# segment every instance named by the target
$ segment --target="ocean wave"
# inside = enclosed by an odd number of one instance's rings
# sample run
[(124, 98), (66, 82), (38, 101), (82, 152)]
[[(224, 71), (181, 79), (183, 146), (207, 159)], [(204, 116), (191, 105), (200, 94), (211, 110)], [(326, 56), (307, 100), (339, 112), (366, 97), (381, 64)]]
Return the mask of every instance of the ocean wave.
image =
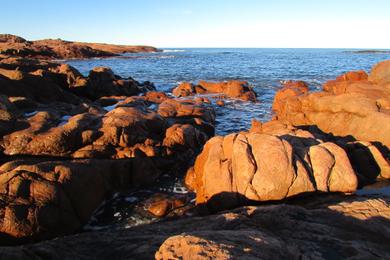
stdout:
[(185, 52), (185, 50), (179, 49), (166, 49), (161, 52), (168, 52), (166, 53), (173, 52)]
[(171, 55), (161, 55), (157, 56), (149, 57), (151, 58), (164, 59), (175, 58), (175, 56)]

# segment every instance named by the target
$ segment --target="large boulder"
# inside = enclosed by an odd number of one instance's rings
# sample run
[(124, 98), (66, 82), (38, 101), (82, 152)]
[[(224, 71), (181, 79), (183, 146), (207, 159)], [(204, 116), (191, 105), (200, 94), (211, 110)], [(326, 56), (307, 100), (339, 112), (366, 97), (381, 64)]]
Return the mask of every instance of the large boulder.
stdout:
[(251, 86), (250, 87), (247, 81), (231, 80), (230, 81), (216, 82), (199, 81), (199, 83), (195, 85), (187, 82), (183, 82), (172, 91), (173, 95), (180, 97), (191, 96), (189, 95), (200, 94), (214, 93), (222, 94), (221, 98), (222, 97), (241, 99), (245, 101), (249, 101), (256, 102), (256, 94)]
[[(354, 140), (362, 141), (375, 142), (388, 148), (390, 147), (390, 86), (387, 82), (386, 75), (388, 61), (375, 65), (367, 80), (367, 74), (361, 71), (344, 74), (333, 81), (328, 82), (324, 84), (324, 91), (312, 93), (300, 92), (295, 92), (286, 96), (282, 99), (275, 99), (274, 108), (278, 120), (297, 126), (307, 125), (308, 126), (316, 126), (324, 132), (343, 137), (349, 137)], [(285, 88), (276, 94), (277, 97), (289, 90)]]
[(29, 242), (45, 239), (72, 233), (79, 230), (83, 225), (87, 223), (95, 209), (114, 191), (147, 184), (153, 182), (158, 176), (158, 170), (155, 166), (153, 160), (149, 158), (139, 158), (131, 160), (89, 160), (67, 161), (22, 160), (8, 162), (0, 167), (0, 188), (1, 192), (0, 219), (0, 239), (2, 244)]
[(201, 154), (197, 157), (194, 167), (188, 171), (186, 179), (187, 183), (196, 193), (196, 200), (197, 204), (207, 203), (210, 208), (217, 209), (230, 208), (249, 201), (272, 201), (279, 200), (305, 193), (322, 192), (337, 192), (350, 193), (356, 191), (358, 180), (345, 151), (337, 144), (316, 139), (310, 132), (299, 130), (289, 131), (270, 134), (265, 131), (261, 133), (256, 132), (232, 134), (223, 137), (219, 136), (210, 139), (205, 145)]

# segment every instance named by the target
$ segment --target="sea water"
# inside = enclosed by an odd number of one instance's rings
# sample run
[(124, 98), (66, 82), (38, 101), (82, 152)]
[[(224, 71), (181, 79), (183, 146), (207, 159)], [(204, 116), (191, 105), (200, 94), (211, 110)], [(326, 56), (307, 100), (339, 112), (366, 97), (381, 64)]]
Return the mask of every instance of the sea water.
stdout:
[(196, 82), (202, 80), (220, 81), (233, 79), (246, 80), (254, 87), (259, 99), (258, 103), (241, 102), (236, 100), (227, 101), (225, 107), (221, 108), (217, 107), (216, 133), (222, 135), (249, 128), (252, 118), (262, 121), (268, 121), (272, 116), (271, 106), (275, 92), (281, 87), (280, 82), (284, 80), (305, 80), (313, 91), (320, 89), (322, 83), (348, 71), (361, 69), (369, 72), (372, 66), (381, 60), (390, 59), (390, 53), (356, 53), (351, 49), (250, 49), (228, 48), (169, 48), (157, 53), (142, 53), (126, 54), (118, 57), (101, 59), (75, 60), (67, 61), (67, 63), (75, 67), (86, 76), (93, 67), (100, 66), (108, 66), (118, 75), (122, 77), (131, 77), (138, 81), (150, 81), (154, 83), (159, 91), (169, 92), (181, 82), (186, 81)]

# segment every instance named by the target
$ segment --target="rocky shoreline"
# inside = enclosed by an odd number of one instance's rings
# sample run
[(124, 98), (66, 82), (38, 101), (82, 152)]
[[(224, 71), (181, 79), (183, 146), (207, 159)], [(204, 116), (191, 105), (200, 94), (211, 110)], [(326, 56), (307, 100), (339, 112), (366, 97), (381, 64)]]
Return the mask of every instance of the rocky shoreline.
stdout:
[[(85, 77), (69, 65), (23, 56), (0, 56), (0, 128), (1, 138), (0, 195), (0, 252), (3, 259), (60, 258), (176, 259), (205, 258), (320, 258), (389, 258), (390, 218), (389, 197), (382, 195), (353, 195), (358, 189), (377, 182), (387, 182), (390, 178), (390, 60), (377, 64), (368, 75), (365, 71), (349, 72), (324, 84), (322, 91), (310, 93), (306, 82), (286, 81), (275, 96), (273, 107), (275, 114), (273, 120), (263, 123), (254, 120), (249, 130), (224, 136), (215, 136), (215, 105), (222, 106), (225, 99), (239, 99), (245, 102), (259, 102), (252, 87), (244, 81), (182, 83), (170, 93), (157, 92), (153, 84), (120, 77), (109, 68), (96, 67)], [(85, 229), (105, 202), (118, 196), (127, 202), (133, 199), (124, 195), (139, 189), (149, 189), (147, 197), (134, 203), (138, 213), (153, 218), (152, 224), (124, 226), (98, 231)], [(186, 185), (177, 192), (157, 192), (151, 188), (161, 185), (163, 178), (182, 182)], [(37, 58), (70, 58), (56, 51), (56, 54), (33, 56)], [(33, 47), (23, 39), (8, 37), (6, 41)]]
[(57, 59), (77, 59), (100, 58), (104, 58), (118, 56), (125, 53), (156, 52), (162, 51), (152, 46), (143, 46), (121, 45), (98, 43), (77, 42), (61, 40), (62, 39), (49, 39), (30, 41), (18, 36), (7, 34), (0, 34), (0, 55), (29, 58), (46, 59), (50, 60)]

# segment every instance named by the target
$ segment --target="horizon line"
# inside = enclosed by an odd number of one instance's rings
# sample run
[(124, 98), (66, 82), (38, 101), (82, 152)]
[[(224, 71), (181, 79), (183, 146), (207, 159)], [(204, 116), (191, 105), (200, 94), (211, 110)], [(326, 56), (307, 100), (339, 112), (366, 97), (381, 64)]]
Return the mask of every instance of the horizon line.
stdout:
[[(182, 47), (178, 46), (172, 47), (165, 46), (161, 47), (153, 46), (159, 49), (165, 49), (163, 48), (170, 49), (219, 49), (223, 48), (230, 49), (348, 49), (369, 50), (390, 50), (390, 47), (381, 48), (379, 47), (223, 47), (225, 46), (217, 47)], [(117, 44), (120, 45), (124, 45), (122, 44)], [(153, 45), (149, 45), (147, 46), (151, 46)]]

